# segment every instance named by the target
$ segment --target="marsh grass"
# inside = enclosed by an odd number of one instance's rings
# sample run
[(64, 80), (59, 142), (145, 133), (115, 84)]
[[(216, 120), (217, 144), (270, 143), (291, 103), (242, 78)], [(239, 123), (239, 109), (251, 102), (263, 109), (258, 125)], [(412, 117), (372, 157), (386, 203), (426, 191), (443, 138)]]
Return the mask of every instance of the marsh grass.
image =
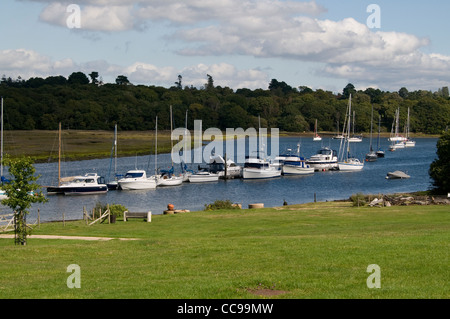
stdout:
[[(153, 216), (150, 224), (136, 218), (125, 223), (87, 225), (83, 221), (60, 223), (42, 224), (33, 234), (96, 236), (139, 239), (131, 241), (115, 240), (99, 242), (69, 240), (29, 239), (27, 247), (16, 247), (11, 239), (0, 239), (0, 295), (4, 298), (149, 298), (153, 299), (192, 298), (260, 298), (251, 292), (261, 287), (284, 292), (262, 297), (287, 299), (314, 298), (450, 298), (448, 286), (449, 206), (420, 206), (373, 208), (365, 207), (356, 208), (350, 203), (317, 203), (312, 204), (250, 210), (226, 210)], [(65, 271), (69, 264), (77, 264), (81, 266), (82, 289), (68, 289), (65, 282), (70, 274)], [(368, 289), (366, 283), (369, 274), (366, 270), (369, 264), (378, 264), (381, 269), (381, 289)]]

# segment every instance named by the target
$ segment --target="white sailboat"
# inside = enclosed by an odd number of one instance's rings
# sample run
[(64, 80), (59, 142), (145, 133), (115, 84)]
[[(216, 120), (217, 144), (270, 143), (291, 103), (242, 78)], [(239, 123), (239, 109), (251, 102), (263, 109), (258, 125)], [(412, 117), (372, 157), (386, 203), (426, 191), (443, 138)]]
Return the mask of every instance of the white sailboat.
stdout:
[(405, 137), (400, 135), (399, 132), (399, 107), (396, 111), (395, 117), (392, 125), (391, 134), (390, 138), (388, 140), (391, 142), (403, 142), (407, 139)]
[[(175, 176), (174, 173), (173, 158), (172, 160), (172, 164), (171, 169), (167, 170), (162, 170), (160, 175), (156, 175), (157, 182), (157, 186), (177, 186), (182, 184), (183, 182), (183, 176)], [(173, 129), (172, 120), (172, 106), (170, 106), (171, 128), (171, 133)], [(157, 143), (157, 127), (156, 125), (155, 131), (156, 137), (156, 142), (154, 143)], [(155, 161), (157, 161), (157, 148), (155, 151), (155, 157), (156, 157)], [(173, 144), (171, 144), (171, 149), (173, 149)], [(172, 139), (171, 138), (171, 143), (173, 143)]]
[(408, 112), (406, 128), (405, 127), (406, 133), (406, 140), (404, 141), (405, 147), (415, 147), (416, 143), (415, 141), (410, 138), (410, 108), (408, 108)]
[(350, 136), (351, 118), (351, 94), (349, 98), (348, 111), (348, 123), (345, 138), (344, 140), (341, 140), (341, 145), (339, 155), (340, 161), (338, 162), (338, 166), (340, 171), (358, 171), (362, 170), (364, 166), (364, 162), (362, 162), (357, 158), (350, 156), (350, 144), (349, 140)]
[(322, 137), (318, 135), (317, 120), (316, 118), (315, 123), (314, 134), (313, 141), (322, 141)]
[[(121, 177), (124, 175), (118, 175), (117, 172), (117, 125), (116, 123), (114, 133), (114, 137), (113, 148), (115, 156), (114, 157), (114, 179), (109, 181), (107, 184), (108, 190), (116, 190), (119, 188), (118, 181), (119, 177)], [(110, 172), (111, 170), (111, 163), (110, 165)]]

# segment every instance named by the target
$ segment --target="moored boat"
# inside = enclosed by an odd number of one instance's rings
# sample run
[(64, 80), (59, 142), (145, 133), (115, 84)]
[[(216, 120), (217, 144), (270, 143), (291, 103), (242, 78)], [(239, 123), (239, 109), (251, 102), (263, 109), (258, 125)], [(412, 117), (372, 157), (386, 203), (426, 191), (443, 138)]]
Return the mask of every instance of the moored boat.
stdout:
[(332, 150), (328, 147), (322, 147), (317, 153), (306, 160), (306, 164), (315, 169), (315, 171), (331, 170), (336, 169), (338, 165), (337, 166), (338, 161), (337, 152), (334, 150)]
[(99, 194), (103, 194), (107, 192), (108, 188), (105, 182), (103, 177), (98, 175), (95, 173), (89, 173), (83, 176), (76, 176), (70, 181), (54, 187), (47, 187), (47, 193), (50, 195), (56, 195), (60, 194), (67, 195), (80, 195)]
[(157, 185), (156, 178), (153, 176), (147, 178), (146, 171), (142, 170), (131, 170), (126, 173), (124, 177), (118, 181), (119, 187), (123, 190), (140, 190), (155, 189)]

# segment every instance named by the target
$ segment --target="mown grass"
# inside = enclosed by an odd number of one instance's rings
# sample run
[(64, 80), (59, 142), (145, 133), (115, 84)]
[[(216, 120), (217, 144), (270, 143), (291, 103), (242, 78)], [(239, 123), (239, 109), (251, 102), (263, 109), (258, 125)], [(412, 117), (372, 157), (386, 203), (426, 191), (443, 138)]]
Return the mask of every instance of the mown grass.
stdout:
[[(0, 239), (0, 297), (5, 298), (139, 298), (163, 299), (258, 298), (248, 290), (263, 287), (285, 291), (281, 295), (265, 297), (289, 299), (332, 298), (370, 299), (375, 298), (449, 298), (449, 206), (365, 208), (351, 207), (351, 203), (316, 203), (303, 205), (253, 210), (229, 210), (153, 216), (151, 224), (137, 219), (124, 222), (86, 226), (83, 221), (60, 223), (41, 224), (32, 234), (115, 237), (139, 239), (126, 241), (116, 239), (104, 242), (96, 242), (30, 238), (26, 247), (15, 246), (12, 239)], [(78, 264), (81, 268), (81, 289), (68, 289), (65, 283), (69, 274), (66, 270), (69, 264)], [(371, 263), (381, 267), (381, 289), (369, 289), (365, 283), (369, 274), (366, 270)]]

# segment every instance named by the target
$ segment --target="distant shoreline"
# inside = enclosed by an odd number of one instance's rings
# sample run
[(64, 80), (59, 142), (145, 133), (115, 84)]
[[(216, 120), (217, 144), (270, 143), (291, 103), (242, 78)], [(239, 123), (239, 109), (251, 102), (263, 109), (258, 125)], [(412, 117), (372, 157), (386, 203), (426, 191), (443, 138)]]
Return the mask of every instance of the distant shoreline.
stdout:
[[(10, 131), (6, 130), (4, 133), (4, 154), (8, 154), (13, 158), (28, 156), (34, 158), (36, 163), (51, 162), (58, 162), (58, 135), (57, 131), (32, 130), (28, 131), (22, 130), (14, 130)], [(73, 161), (108, 158), (112, 155), (114, 132), (101, 130), (62, 130), (63, 148), (64, 161)], [(123, 157), (154, 154), (155, 150), (155, 131), (118, 131), (118, 157)], [(158, 153), (166, 153), (171, 152), (170, 131), (158, 131)], [(280, 137), (313, 137), (313, 132), (286, 132), (282, 131), (278, 133)], [(415, 139), (424, 138), (439, 138), (440, 135), (411, 134), (411, 137)], [(331, 138), (336, 135), (336, 132), (318, 132), (323, 138)], [(380, 137), (384, 139), (389, 137), (390, 133), (380, 133)], [(362, 133), (364, 138), (369, 138), (370, 134)], [(270, 136), (271, 130), (267, 129), (267, 135)], [(193, 133), (191, 130), (191, 137), (193, 140)], [(226, 132), (223, 132), (223, 136), (226, 137)], [(377, 138), (378, 133), (372, 137)]]

